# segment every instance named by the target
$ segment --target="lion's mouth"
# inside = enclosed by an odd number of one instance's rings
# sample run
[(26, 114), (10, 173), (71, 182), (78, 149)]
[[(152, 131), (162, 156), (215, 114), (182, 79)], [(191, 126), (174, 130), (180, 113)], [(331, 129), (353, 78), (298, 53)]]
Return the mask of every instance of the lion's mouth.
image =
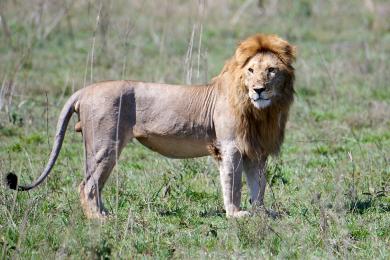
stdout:
[(256, 102), (257, 101), (266, 101), (271, 100), (269, 98), (257, 97), (256, 99), (252, 99), (252, 101)]
[(271, 99), (265, 95), (265, 93), (262, 93), (260, 94), (256, 92), (251, 92), (250, 91), (249, 96), (252, 101), (253, 102), (257, 102), (268, 101)]

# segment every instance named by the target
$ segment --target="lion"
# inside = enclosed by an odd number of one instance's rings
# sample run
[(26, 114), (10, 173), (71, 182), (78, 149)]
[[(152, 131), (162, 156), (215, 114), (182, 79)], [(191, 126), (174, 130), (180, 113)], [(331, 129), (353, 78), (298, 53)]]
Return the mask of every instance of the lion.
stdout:
[(79, 187), (80, 199), (85, 215), (89, 218), (105, 218), (108, 214), (102, 203), (102, 190), (125, 145), (134, 138), (149, 149), (171, 158), (191, 158), (212, 155), (218, 165), (223, 195), (223, 202), (227, 217), (241, 217), (251, 215), (249, 211), (240, 208), (242, 181), (242, 172), (245, 172), (250, 193), (250, 201), (253, 207), (263, 207), (264, 194), (266, 185), (266, 161), (269, 156), (278, 154), (284, 138), (285, 129), (290, 107), (293, 102), (294, 90), (294, 69), (292, 65), (296, 58), (296, 48), (276, 35), (256, 34), (246, 39), (239, 44), (233, 56), (225, 64), (220, 74), (205, 85), (174, 85), (125, 80), (100, 82), (76, 91), (65, 104), (60, 114), (53, 146), (47, 165), (38, 179), (30, 185), (19, 185), (17, 177), (14, 173), (9, 173), (6, 178), (9, 188), (26, 192), (42, 183), (54, 166), (62, 145), (69, 120), (75, 112), (79, 119), (76, 125), (76, 131), (81, 131), (85, 149), (85, 176)]

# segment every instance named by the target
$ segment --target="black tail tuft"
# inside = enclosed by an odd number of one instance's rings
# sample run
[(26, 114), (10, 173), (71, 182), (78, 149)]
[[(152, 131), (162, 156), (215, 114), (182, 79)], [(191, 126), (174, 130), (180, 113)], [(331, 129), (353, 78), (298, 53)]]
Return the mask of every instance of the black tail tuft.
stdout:
[(12, 172), (9, 172), (6, 176), (6, 183), (10, 189), (16, 190), (18, 185), (18, 178), (16, 174)]

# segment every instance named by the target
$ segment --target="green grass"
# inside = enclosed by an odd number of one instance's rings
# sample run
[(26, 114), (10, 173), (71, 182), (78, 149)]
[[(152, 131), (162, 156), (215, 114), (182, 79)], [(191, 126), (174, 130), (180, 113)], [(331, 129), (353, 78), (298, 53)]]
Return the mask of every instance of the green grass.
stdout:
[[(279, 1), (276, 7), (265, 1), (266, 10), (261, 12), (254, 0), (235, 24), (232, 18), (245, 1), (208, 1), (202, 17), (197, 1), (162, 1), (156, 7), (156, 1), (114, 1), (101, 7), (100, 24), (96, 29), (96, 18), (101, 5), (88, 1), (76, 1), (56, 26), (44, 37), (53, 22), (68, 1), (47, 1), (43, 8), (41, 20), (38, 1), (5, 1), (0, 4), (0, 9), (11, 34), (10, 38), (5, 35), (3, 27), (0, 31), (0, 78), (1, 82), (0, 133), (0, 178), (11, 170), (19, 175), (22, 183), (30, 182), (39, 175), (48, 158), (58, 114), (67, 97), (74, 91), (93, 81), (122, 78), (185, 84), (188, 70), (192, 67), (191, 83), (204, 83), (219, 72), (225, 60), (232, 55), (237, 42), (255, 32), (277, 33), (299, 47), (298, 60), (296, 64), (296, 100), (293, 106), (281, 155), (270, 160), (267, 174), (268, 184), (265, 200), (267, 207), (282, 213), (276, 220), (262, 214), (246, 219), (225, 219), (217, 169), (211, 158), (188, 160), (170, 160), (151, 152), (136, 142), (128, 145), (104, 190), (105, 206), (114, 214), (105, 222), (89, 221), (84, 217), (79, 201), (77, 188), (83, 177), (83, 152), (81, 136), (72, 130), (75, 120), (71, 122), (61, 154), (51, 175), (39, 188), (27, 193), (9, 191), (1, 182), (0, 189), (0, 257), (5, 258), (86, 258), (134, 257), (159, 258), (322, 258), (390, 258), (390, 91), (388, 85), (390, 78), (390, 32), (387, 20), (355, 1)], [(187, 49), (195, 25), (193, 56), (185, 64)], [(250, 208), (246, 186), (243, 191), (243, 208)], [(202, 26), (202, 44), (199, 52), (200, 23)], [(93, 41), (93, 65), (90, 65)], [(375, 1), (379, 6), (387, 1)]]

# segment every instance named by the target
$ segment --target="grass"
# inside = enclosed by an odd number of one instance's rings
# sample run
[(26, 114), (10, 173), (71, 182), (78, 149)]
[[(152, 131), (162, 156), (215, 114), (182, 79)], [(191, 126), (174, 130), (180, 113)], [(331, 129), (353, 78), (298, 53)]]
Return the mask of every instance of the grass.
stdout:
[[(279, 1), (279, 6), (264, 0), (264, 9), (259, 8), (256, 1), (206, 1), (161, 1), (157, 7), (155, 1), (106, 1), (102, 4), (88, 1), (22, 1), (0, 2), (0, 15), (6, 23), (0, 31), (0, 78), (1, 82), (0, 109), (0, 172), (2, 179), (8, 171), (15, 171), (24, 183), (32, 181), (44, 167), (50, 151), (57, 115), (69, 94), (93, 81), (122, 78), (174, 83), (204, 83), (219, 72), (225, 59), (232, 55), (237, 41), (255, 32), (277, 33), (299, 47), (296, 69), (296, 101), (293, 106), (281, 155), (269, 162), (266, 206), (282, 213), (281, 218), (273, 219), (261, 214), (247, 219), (225, 219), (217, 169), (211, 158), (188, 160), (169, 160), (150, 151), (137, 143), (131, 143), (125, 150), (104, 191), (106, 207), (114, 214), (106, 223), (86, 220), (81, 210), (77, 189), (83, 175), (82, 146), (81, 137), (69, 127), (65, 143), (53, 172), (42, 186), (28, 193), (15, 193), (0, 184), (0, 254), (2, 258), (61, 258), (108, 258), (112, 257), (189, 258), (371, 258), (388, 259), (390, 255), (390, 100), (389, 82), (390, 34), (388, 25), (375, 10), (352, 1)], [(243, 206), (249, 208), (247, 191), (244, 187)], [(187, 55), (193, 33), (192, 55)], [(248, 6), (241, 15), (237, 11), (244, 5)]]

